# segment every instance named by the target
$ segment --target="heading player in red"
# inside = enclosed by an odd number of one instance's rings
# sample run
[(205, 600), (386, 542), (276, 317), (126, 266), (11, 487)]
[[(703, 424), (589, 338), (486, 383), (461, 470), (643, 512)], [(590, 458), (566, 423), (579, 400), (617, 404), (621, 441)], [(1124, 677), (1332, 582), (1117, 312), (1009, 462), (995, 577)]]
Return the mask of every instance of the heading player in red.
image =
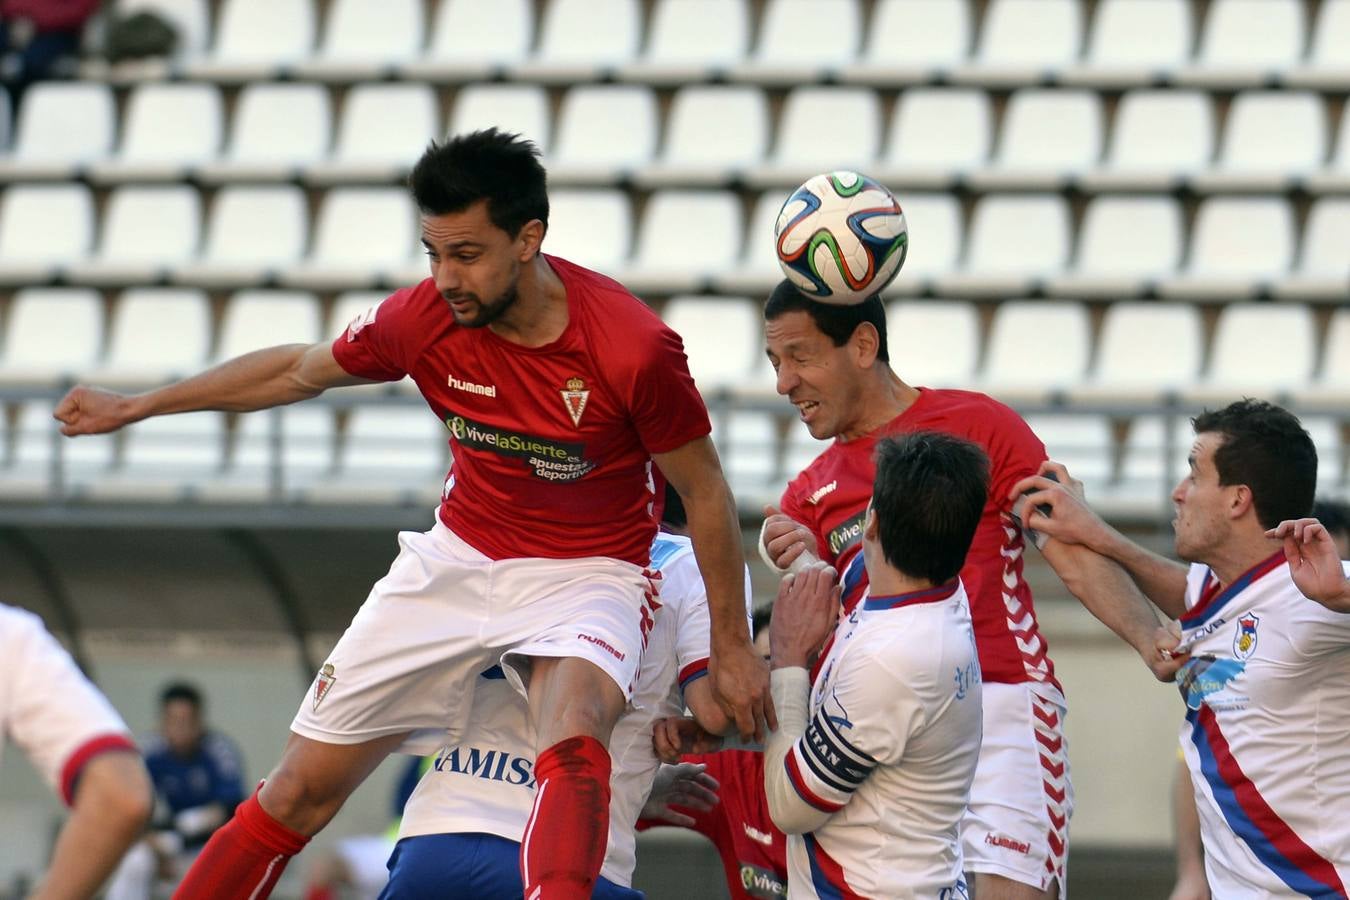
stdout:
[[(981, 393), (911, 387), (890, 369), (884, 308), (876, 295), (856, 306), (829, 306), (808, 299), (785, 280), (772, 292), (765, 306), (766, 352), (777, 373), (777, 391), (789, 399), (814, 437), (835, 441), (787, 486), (779, 511), (769, 506), (762, 541), (770, 562), (785, 570), (806, 551), (837, 568), (843, 582), (845, 610), (853, 610), (867, 588), (860, 541), (875, 471), (872, 452), (883, 437), (920, 430), (938, 431), (971, 441), (985, 451), (991, 463), (989, 495), (960, 577), (969, 598), (984, 687), (983, 742), (963, 831), (964, 857), (980, 898), (1053, 898), (1063, 894), (1068, 821), (1073, 801), (1063, 727), (1066, 703), (1036, 621), (1031, 592), (1023, 576), (1023, 537), (1006, 498), (1013, 483), (1036, 473), (1045, 457), (1044, 445), (1014, 411)], [(1152, 662), (1157, 621), (1144, 602), (1120, 606), (1099, 599), (1109, 592), (1075, 592), (1090, 610)], [(1102, 560), (1084, 558), (1076, 569), (1107, 585), (1128, 585), (1123, 571)], [(1043, 553), (1081, 555), (1081, 549), (1050, 541)]]
[(453, 459), (436, 523), (429, 532), (400, 534), (401, 552), (330, 655), (298, 712), (282, 759), (261, 788), (210, 841), (176, 895), (185, 898), (265, 898), (284, 867), (388, 752), (433, 750), (464, 725), (477, 673), (499, 663), (528, 699), (538, 737), (536, 800), (520, 861), (530, 900), (589, 897), (604, 855), (608, 818), (611, 730), (630, 696), (655, 603), (646, 565), (655, 530), (653, 461), (683, 498), (712, 617), (710, 669), (716, 694), (747, 737), (774, 723), (765, 666), (751, 649), (744, 614), (743, 569), (735, 507), (710, 440), (708, 415), (691, 379), (679, 337), (618, 283), (540, 251), (549, 220), (545, 175), (533, 143), (492, 129), (430, 145), (409, 179), (433, 276), (359, 316), (332, 344), (280, 346), (239, 357), (193, 378), (133, 397), (77, 386), (56, 408), (67, 435), (109, 431), (153, 415), (208, 409), (247, 412), (312, 398), (328, 388), (411, 377), (449, 433)]

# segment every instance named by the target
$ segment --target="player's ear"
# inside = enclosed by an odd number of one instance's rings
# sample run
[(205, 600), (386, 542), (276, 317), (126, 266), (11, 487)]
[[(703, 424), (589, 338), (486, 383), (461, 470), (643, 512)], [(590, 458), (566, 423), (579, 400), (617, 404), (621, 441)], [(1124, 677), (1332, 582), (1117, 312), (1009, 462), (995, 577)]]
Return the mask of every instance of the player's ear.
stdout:
[(869, 501), (865, 514), (863, 533), (864, 538), (869, 541), (874, 541), (878, 539), (878, 523), (876, 513), (874, 508)]
[(850, 345), (856, 361), (860, 368), (870, 368), (876, 360), (880, 345), (880, 338), (875, 326), (869, 322), (862, 322), (855, 329), (850, 339)]
[(532, 260), (539, 252), (546, 230), (546, 226), (541, 220), (533, 219), (522, 226), (516, 238), (519, 261), (523, 263)]
[(1248, 485), (1243, 484), (1234, 486), (1229, 499), (1230, 518), (1237, 519), (1250, 512), (1255, 515), (1254, 504), (1254, 497), (1251, 489)]

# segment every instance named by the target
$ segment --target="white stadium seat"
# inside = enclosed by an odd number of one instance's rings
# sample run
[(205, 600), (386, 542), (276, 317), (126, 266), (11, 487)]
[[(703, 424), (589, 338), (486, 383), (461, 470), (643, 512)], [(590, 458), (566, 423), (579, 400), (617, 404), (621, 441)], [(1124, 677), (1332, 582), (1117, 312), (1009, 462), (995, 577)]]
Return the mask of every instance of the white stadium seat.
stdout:
[(313, 0), (224, 0), (220, 5), (216, 40), (208, 56), (187, 60), (186, 69), (190, 76), (228, 82), (245, 82), (273, 77), (309, 56), (314, 46), (317, 25)]
[[(13, 447), (8, 464), (0, 472), (0, 495), (11, 501), (48, 499), (55, 493), (64, 494), (72, 482), (79, 483), (101, 476), (115, 462), (117, 438), (112, 434), (85, 435), (73, 440), (58, 436), (59, 423), (52, 417), (53, 401), (44, 399), (25, 402), (19, 406), (12, 433)], [(53, 462), (59, 459), (62, 488), (55, 491)]]
[(86, 258), (94, 244), (94, 204), (89, 188), (76, 183), (59, 184), (16, 184), (9, 187), (0, 201), (0, 283), (21, 285), (41, 283), (53, 279), (69, 261)]
[(858, 59), (843, 66), (838, 72), (841, 81), (889, 87), (899, 84), (927, 82), (964, 61), (970, 52), (972, 19), (969, 0), (879, 0), (873, 9), (871, 22), (867, 30), (863, 52)]
[(763, 91), (753, 86), (692, 85), (678, 89), (671, 102), (663, 147), (657, 161), (636, 172), (638, 182), (645, 185), (725, 185), (739, 173), (753, 168), (765, 157), (769, 143), (769, 105)]
[(1321, 364), (1315, 378), (1308, 385), (1294, 390), (1294, 399), (1298, 404), (1343, 410), (1350, 405), (1350, 307), (1341, 307), (1333, 313), (1326, 331), (1325, 341), (1321, 356)]
[(1078, 234), (1077, 250), (1072, 267), (1063, 274), (1050, 279), (1047, 290), (1056, 295), (1110, 299), (1138, 295), (1151, 288), (1156, 280), (1174, 274), (1178, 268), (1184, 243), (1183, 218), (1180, 204), (1172, 197), (1142, 195), (1108, 196), (1095, 197), (1087, 206)]
[(428, 85), (407, 83), (371, 84), (357, 84), (347, 94), (332, 156), (327, 160), (309, 165), (304, 176), (312, 183), (370, 182), (393, 182), (405, 177), (429, 142), (442, 134), (437, 97)]
[(742, 386), (750, 376), (762, 350), (761, 323), (757, 304), (746, 297), (674, 297), (662, 308), (662, 317), (666, 324), (680, 335), (683, 341), (691, 372), (700, 390), (706, 396), (719, 391), (733, 390)]
[(741, 502), (759, 507), (767, 503), (777, 503), (784, 483), (777, 463), (780, 447), (778, 419), (772, 413), (738, 409), (729, 409), (713, 417), (714, 432), (712, 436), (733, 491)]
[(561, 104), (555, 141), (546, 164), (550, 183), (562, 184), (577, 183), (610, 184), (651, 161), (655, 154), (658, 125), (657, 104), (654, 92), (644, 85), (580, 85), (568, 90)]
[(1026, 416), (1027, 425), (1045, 445), (1048, 458), (1063, 464), (1073, 477), (1083, 482), (1089, 499), (1098, 497), (1115, 477), (1114, 464), (1114, 440), (1110, 422), (1106, 416), (1095, 414), (1061, 414), (1051, 413)]
[(518, 134), (532, 141), (543, 152), (548, 153), (552, 139), (548, 95), (543, 87), (535, 85), (509, 84), (473, 84), (465, 86), (457, 95), (447, 134), (454, 135), (495, 127), (501, 130)]
[(1207, 368), (1201, 381), (1185, 394), (1192, 402), (1220, 405), (1248, 396), (1276, 400), (1310, 383), (1316, 356), (1314, 320), (1310, 308), (1295, 304), (1231, 303), (1220, 310)]
[(741, 256), (735, 268), (714, 278), (714, 285), (719, 291), (763, 297), (784, 277), (777, 258), (774, 245), (774, 227), (787, 195), (780, 189), (772, 189), (762, 193), (757, 197), (749, 220)]
[(424, 8), (420, 0), (382, 0), (379, 4), (365, 0), (333, 0), (328, 9), (324, 34), (318, 52), (294, 67), (298, 77), (352, 82), (373, 79), (394, 71), (402, 63), (419, 55), (425, 42), (423, 15)]
[(981, 340), (978, 312), (973, 304), (961, 301), (911, 300), (891, 303), (887, 308), (887, 336), (892, 368), (910, 385), (939, 388), (966, 388), (974, 382), (978, 365)]
[[(781, 185), (794, 187), (809, 177), (822, 171), (845, 169), (866, 172), (871, 170), (879, 155), (882, 130), (880, 102), (873, 89), (862, 87), (801, 87), (790, 91), (784, 103), (776, 144), (764, 164), (745, 173), (746, 180), (753, 186)], [(847, 127), (821, 127), (825, 123), (847, 123)]]
[(282, 273), (282, 284), (314, 290), (369, 286), (381, 280), (385, 273), (404, 265), (412, 248), (418, 245), (413, 205), (406, 189), (389, 187), (346, 187), (330, 190), (320, 208), (314, 227), (314, 242), (309, 254), (300, 262)]
[(993, 133), (991, 103), (987, 92), (977, 89), (916, 87), (903, 92), (898, 99), (887, 139), (884, 157), (875, 168), (875, 176), (894, 191), (902, 187), (949, 188), (962, 176), (985, 165), (989, 157)]
[(1310, 92), (1281, 90), (1277, 91), (1251, 91), (1238, 94), (1231, 105), (1216, 169), (1196, 174), (1190, 181), (1199, 190), (1222, 189), (1252, 191), (1280, 191), (1293, 186), (1301, 178), (1324, 164), (1327, 153), (1327, 119), (1321, 98)]
[(1182, 416), (1145, 415), (1136, 417), (1130, 422), (1122, 451), (1119, 479), (1102, 498), (1102, 509), (1120, 515), (1131, 515), (1155, 520), (1171, 516), (1173, 507), (1170, 496), (1179, 481), (1188, 471), (1187, 460), (1194, 436), (1186, 418)]
[(619, 68), (620, 79), (645, 83), (677, 86), (706, 78), (709, 74), (723, 72), (745, 56), (749, 41), (749, 12), (747, 0), (656, 0), (650, 24), (650, 39), (640, 58)]
[(68, 82), (51, 81), (36, 83), (28, 89), (17, 119), (16, 138), (11, 153), (0, 159), (0, 180), (69, 179), (79, 172), (83, 166), (106, 157), (112, 149), (115, 130), (115, 106), (111, 88), (107, 85), (94, 82)]
[(271, 290), (246, 290), (235, 293), (226, 305), (212, 362), (218, 363), (252, 351), (282, 343), (315, 343), (321, 339), (319, 305), (316, 297), (306, 292)]
[(1155, 82), (1189, 60), (1193, 39), (1191, 4), (1186, 0), (1102, 0), (1097, 4), (1083, 62), (1061, 72), (1063, 83), (1102, 88), (1141, 87)]
[(1091, 189), (1161, 190), (1175, 188), (1180, 181), (1209, 165), (1214, 154), (1215, 128), (1213, 105), (1209, 95), (1199, 91), (1141, 90), (1126, 93), (1119, 104), (1105, 164), (1096, 171), (1085, 175), (1080, 181)]
[(740, 254), (745, 228), (740, 200), (729, 191), (661, 190), (652, 194), (644, 208), (632, 265), (621, 274), (620, 281), (639, 295), (649, 291), (663, 293), (697, 290), (706, 284), (710, 277), (733, 268)]
[(1312, 29), (1307, 61), (1284, 70), (1284, 83), (1291, 87), (1303, 87), (1321, 90), (1350, 90), (1350, 0), (1321, 0), (1317, 19)]
[(53, 386), (82, 374), (93, 367), (102, 354), (104, 339), (104, 305), (101, 297), (94, 290), (65, 288), (25, 288), (17, 293), (10, 302), (6, 326), (0, 337), (0, 385), (38, 385)]
[[(1086, 373), (1091, 349), (1089, 319), (1086, 306), (1068, 301), (1015, 300), (999, 303), (991, 323), (988, 349), (978, 382), (980, 389), (1006, 402), (1044, 402), (1080, 383)], [(1053, 345), (1043, 350), (1033, 343), (1033, 338), (1054, 335)]]
[(219, 153), (223, 134), (223, 108), (220, 92), (215, 86), (203, 83), (144, 83), (135, 88), (130, 95), (119, 150), (110, 159), (90, 165), (90, 177), (103, 182), (140, 180), (157, 181), (179, 181), (195, 165), (212, 159)]
[(383, 403), (359, 406), (350, 411), (340, 448), (336, 473), (302, 489), (303, 498), (312, 503), (353, 504), (383, 503), (421, 506), (435, 502), (448, 469), (448, 431), (423, 404), (395, 406)]
[(1289, 203), (1282, 197), (1254, 196), (1220, 196), (1207, 199), (1201, 203), (1195, 219), (1188, 261), (1180, 274), (1163, 281), (1160, 289), (1164, 296), (1186, 299), (1231, 300), (1255, 295), (1268, 283), (1282, 277), (1291, 267), (1295, 239), (1293, 215)]
[(195, 496), (206, 502), (242, 503), (289, 500), (299, 490), (312, 485), (332, 471), (335, 462), (337, 444), (334, 409), (321, 403), (305, 403), (239, 416), (228, 462), (221, 474), (205, 480), (196, 487)]
[(544, 8), (538, 47), (533, 56), (511, 67), (511, 77), (563, 84), (591, 80), (633, 60), (636, 56), (642, 33), (641, 10), (638, 0), (554, 0)]
[(102, 365), (81, 376), (91, 384), (144, 387), (195, 374), (206, 365), (211, 345), (211, 311), (204, 292), (188, 289), (134, 288), (125, 291), (115, 303), (111, 319), (109, 345)]
[[(1334, 149), (1331, 158), (1323, 169), (1310, 175), (1307, 179), (1309, 189), (1314, 192), (1328, 192), (1345, 193), (1350, 192), (1350, 117), (1342, 114)], [(1350, 65), (1347, 65), (1347, 76), (1350, 77)]]
[(1315, 201), (1309, 212), (1296, 268), (1274, 287), (1276, 295), (1282, 298), (1313, 301), (1344, 302), (1350, 299), (1350, 234), (1350, 197), (1324, 197)]
[(1015, 92), (1009, 100), (1005, 113), (999, 146), (992, 167), (972, 173), (969, 181), (977, 187), (988, 189), (1059, 189), (1070, 179), (1097, 163), (1101, 157), (1103, 141), (1103, 118), (1101, 100), (1095, 91), (1027, 88)]
[(481, 0), (443, 0), (437, 7), (430, 40), (424, 55), (399, 67), (401, 76), (406, 79), (433, 81), (474, 81), (487, 78), (504, 67), (519, 62), (527, 56), (533, 37), (533, 4), (528, 0), (494, 0), (488, 4)]
[(1084, 381), (1069, 390), (1069, 400), (1086, 404), (1158, 404), (1190, 388), (1199, 379), (1204, 348), (1203, 324), (1200, 309), (1191, 303), (1113, 302), (1105, 312), (1090, 374)]
[(239, 94), (229, 145), (220, 160), (200, 166), (196, 174), (207, 182), (235, 180), (250, 181), (289, 179), (304, 167), (327, 156), (332, 140), (332, 113), (328, 92), (321, 85), (259, 82), (245, 86)]
[(929, 287), (934, 279), (958, 270), (963, 243), (963, 226), (960, 202), (950, 194), (904, 193), (901, 203), (909, 234), (905, 262), (898, 276), (886, 293), (892, 295), (917, 292)]
[(1046, 75), (1077, 61), (1083, 38), (1082, 6), (1077, 0), (992, 0), (986, 10), (976, 52), (971, 62), (956, 69), (952, 76), (956, 82), (985, 85), (1013, 85), (1030, 84), (1043, 80)]
[(1039, 281), (1059, 273), (1067, 262), (1069, 255), (1069, 214), (1066, 201), (1058, 196), (1046, 194), (986, 195), (975, 207), (961, 271), (938, 277), (934, 283), (939, 292), (958, 295), (1003, 296), (1028, 292)]
[(293, 185), (268, 185), (246, 186), (232, 185), (221, 190), (216, 196), (210, 213), (204, 250), (199, 258), (175, 267), (172, 275), (174, 282), (207, 287), (239, 287), (260, 283), (301, 258), (305, 251), (309, 216), (303, 192)]
[(1271, 76), (1302, 58), (1305, 45), (1305, 5), (1299, 0), (1214, 0), (1209, 4), (1204, 28), (1194, 63), (1175, 74), (1179, 83), (1213, 89), (1228, 89), (1257, 86), (1269, 82)]
[(756, 83), (790, 86), (808, 84), (853, 61), (861, 45), (862, 20), (859, 0), (767, 0), (754, 48), (746, 61), (732, 70), (732, 78)]
[(66, 275), (72, 282), (99, 285), (150, 283), (165, 277), (171, 268), (192, 258), (198, 249), (201, 229), (200, 197), (196, 189), (183, 185), (125, 186), (112, 191), (104, 216), (98, 250), (91, 258), (73, 262), (66, 268)]
[(107, 472), (85, 479), (72, 478), (73, 490), (83, 499), (124, 503), (158, 502), (166, 503), (191, 497), (204, 479), (219, 472), (223, 466), (226, 434), (224, 414), (219, 412), (191, 412), (152, 417), (124, 428), (121, 462)]
[(625, 193), (616, 189), (574, 190), (563, 189), (550, 192), (550, 217), (549, 228), (543, 244), (544, 252), (608, 274), (622, 271), (630, 256), (633, 227), (630, 200)]

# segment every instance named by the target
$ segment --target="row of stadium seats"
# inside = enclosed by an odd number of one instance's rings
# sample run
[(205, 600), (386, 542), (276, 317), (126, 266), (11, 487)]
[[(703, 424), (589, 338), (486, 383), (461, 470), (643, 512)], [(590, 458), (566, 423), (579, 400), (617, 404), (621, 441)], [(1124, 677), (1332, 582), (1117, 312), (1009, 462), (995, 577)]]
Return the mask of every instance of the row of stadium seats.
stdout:
[[(888, 310), (893, 356), (900, 374), (917, 384), (977, 388), (1011, 402), (1041, 405), (1057, 401), (1088, 408), (1159, 405), (1176, 396), (1189, 405), (1245, 395), (1288, 398), (1309, 409), (1350, 405), (1350, 307), (1325, 314), (1303, 304), (1231, 303), (1218, 309), (1211, 333), (1201, 307), (1189, 304), (1121, 301), (1103, 307), (1098, 328), (1091, 307), (1071, 301), (1009, 300), (995, 305), (986, 328), (976, 305), (959, 301), (895, 301)], [(353, 318), (381, 299), (380, 293), (355, 292), (339, 296), (327, 311), (314, 295), (297, 291), (248, 290), (229, 297), (217, 328), (207, 295), (192, 289), (137, 288), (126, 291), (109, 307), (95, 290), (31, 288), (19, 292), (9, 305), (0, 351), (0, 388), (52, 388), (72, 378), (113, 385), (144, 386), (191, 373), (217, 361), (281, 342), (313, 342), (338, 335)], [(694, 377), (709, 397), (754, 401), (774, 396), (774, 376), (763, 353), (757, 302), (745, 297), (679, 296), (663, 304), (660, 314), (684, 338)]]
[(554, 121), (548, 89), (530, 84), (474, 84), (458, 90), (446, 121), (436, 89), (426, 84), (361, 83), (343, 94), (340, 121), (334, 130), (331, 90), (316, 83), (255, 83), (241, 90), (228, 127), (222, 90), (206, 83), (144, 84), (132, 89), (119, 129), (114, 92), (106, 83), (42, 83), (31, 90), (22, 109), (11, 151), (0, 158), (0, 180), (89, 178), (100, 183), (195, 178), (210, 182), (302, 179), (313, 184), (391, 182), (405, 175), (418, 151), (433, 137), (494, 125), (525, 134), (542, 146), (553, 184), (633, 182), (644, 186), (745, 184), (758, 187), (794, 185), (819, 170), (852, 165), (896, 189), (908, 187), (993, 189), (1172, 190), (1182, 186), (1199, 191), (1278, 191), (1300, 186), (1313, 191), (1350, 191), (1350, 114), (1337, 115), (1341, 106), (1307, 90), (1249, 90), (1221, 105), (1205, 91), (1134, 89), (1110, 105), (1093, 89), (1023, 88), (1001, 105), (977, 88), (913, 88), (900, 93), (888, 118), (881, 94), (869, 87), (799, 87), (787, 92), (774, 129), (771, 98), (759, 86), (687, 86), (674, 91), (664, 117), (656, 89), (635, 85), (582, 85), (565, 90)]
[(423, 0), (332, 0), (321, 29), (316, 0), (224, 0), (213, 32), (206, 0), (119, 0), (121, 8), (155, 7), (178, 23), (185, 40), (174, 71), (195, 78), (240, 81), (285, 75), (347, 81), (394, 75), (410, 79), (473, 80), (504, 73), (513, 80), (568, 82), (612, 78), (670, 84), (712, 77), (783, 85), (828, 79), (869, 83), (899, 83), (940, 79), (980, 84), (1027, 84), (1051, 79), (1100, 87), (1167, 82), (1221, 87), (1260, 85), (1278, 76), (1285, 82), (1340, 90), (1350, 82), (1350, 4), (1343, 0), (1146, 0), (992, 0), (986, 4), (963, 0), (765, 0), (758, 23), (751, 20), (760, 5), (749, 0), (654, 0), (648, 22), (642, 0), (439, 0), (428, 27)]
[[(9, 502), (68, 500), (115, 503), (313, 503), (431, 505), (448, 464), (446, 430), (419, 402), (367, 404), (338, 409), (320, 401), (234, 418), (221, 413), (192, 413), (147, 420), (118, 433), (65, 440), (56, 433), (50, 401), (36, 400), (15, 405), (10, 416), (0, 415), (0, 493)], [(1051, 454), (1084, 481), (1095, 504), (1110, 515), (1151, 517), (1165, 507), (1166, 494), (1184, 472), (1191, 438), (1183, 415), (1146, 414), (1124, 419), (1092, 414), (1027, 416)], [(800, 425), (775, 412), (724, 408), (714, 411), (714, 440), (742, 506), (749, 508), (776, 500), (783, 484), (824, 448)], [(1346, 490), (1345, 451), (1340, 424), (1328, 417), (1302, 417), (1319, 448), (1319, 491), (1333, 496)]]
[[(1313, 202), (1301, 222), (1295, 204), (1281, 196), (1225, 196), (1202, 199), (1192, 220), (1182, 202), (1169, 196), (1099, 196), (1089, 201), (1078, 218), (1070, 201), (1057, 194), (988, 194), (976, 200), (970, 214), (953, 194), (901, 193), (912, 236), (905, 267), (889, 293), (997, 298), (1038, 293), (1076, 298), (1118, 299), (1152, 294), (1198, 301), (1235, 299), (1267, 293), (1286, 299), (1338, 302), (1350, 297), (1350, 197), (1324, 197)], [(11, 185), (0, 199), (0, 284), (20, 285), (61, 282), (99, 286), (168, 282), (212, 288), (282, 285), (317, 290), (404, 285), (426, 277), (412, 201), (401, 188), (343, 187), (327, 190), (312, 222), (305, 193), (297, 186), (228, 187), (212, 195), (204, 215), (202, 194), (193, 186), (124, 186), (111, 191), (99, 217), (94, 193), (81, 184)], [(781, 278), (770, 235), (786, 192), (774, 188), (748, 199), (730, 191), (669, 189), (651, 193), (636, 217), (630, 195), (616, 188), (554, 190), (545, 250), (613, 275), (644, 297), (716, 288), (727, 293), (764, 293)]]

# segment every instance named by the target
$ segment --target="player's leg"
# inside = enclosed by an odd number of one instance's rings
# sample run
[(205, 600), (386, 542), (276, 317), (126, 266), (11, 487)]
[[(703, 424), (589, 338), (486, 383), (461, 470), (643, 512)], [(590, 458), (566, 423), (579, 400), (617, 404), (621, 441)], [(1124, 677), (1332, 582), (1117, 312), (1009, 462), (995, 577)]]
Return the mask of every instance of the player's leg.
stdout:
[(626, 704), (626, 698), (609, 674), (587, 660), (575, 658), (536, 658), (533, 663), (529, 689), (531, 716), (537, 735), (536, 802), (523, 839), (520, 861), (528, 898), (589, 898), (604, 859), (608, 834), (611, 766), (607, 747), (611, 732)]
[(1062, 696), (1053, 687), (1029, 684), (984, 683), (983, 741), (971, 790), (970, 807), (961, 826), (967, 881), (978, 900), (1037, 900), (1064, 897), (1068, 831), (1073, 800), (1063, 728), (1065, 711)]
[(292, 733), (280, 762), (253, 796), (241, 803), (232, 819), (213, 834), (175, 893), (175, 898), (262, 898), (269, 895), (290, 858), (301, 851), (312, 835), (323, 828), (355, 789), (406, 736), (395, 734), (356, 744), (328, 744)]

